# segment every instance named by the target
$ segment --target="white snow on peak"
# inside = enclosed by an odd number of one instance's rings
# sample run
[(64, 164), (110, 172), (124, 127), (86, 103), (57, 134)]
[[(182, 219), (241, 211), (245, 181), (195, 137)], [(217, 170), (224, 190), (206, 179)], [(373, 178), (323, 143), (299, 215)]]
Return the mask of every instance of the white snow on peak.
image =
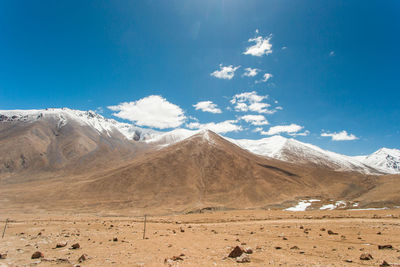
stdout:
[(366, 156), (359, 156), (353, 157), (368, 165), (373, 166), (377, 169), (384, 172), (394, 174), (399, 174), (400, 172), (400, 150), (398, 149), (381, 148), (375, 152), (370, 155)]
[(99, 134), (104, 133), (111, 136), (112, 132), (117, 131), (130, 140), (137, 140), (146, 138), (150, 138), (150, 134), (155, 134), (158, 132), (148, 129), (142, 129), (131, 124), (119, 122), (115, 120), (106, 118), (92, 111), (86, 111), (74, 110), (67, 108), (47, 108), (49, 109), (33, 110), (0, 110), (0, 122), (11, 122), (15, 121), (28, 122), (32, 122), (46, 118), (52, 118), (57, 120), (59, 129), (67, 124), (71, 121), (94, 128)]
[(163, 132), (152, 136), (153, 137), (146, 140), (144, 141), (148, 143), (158, 144), (164, 146), (172, 145), (173, 144), (179, 142), (196, 134), (200, 132), (199, 130), (190, 130), (184, 129), (178, 128), (180, 129), (175, 129), (171, 131), (167, 132)]
[(274, 136), (257, 140), (241, 139), (237, 140), (228, 138), (228, 140), (249, 151), (256, 154), (273, 158), (285, 161), (291, 161), (295, 160), (299, 163), (306, 163), (311, 162), (315, 164), (327, 166), (338, 171), (360, 171), (366, 173), (376, 173), (377, 171), (367, 166), (358, 159), (322, 149), (314, 145), (287, 138), (280, 136)]

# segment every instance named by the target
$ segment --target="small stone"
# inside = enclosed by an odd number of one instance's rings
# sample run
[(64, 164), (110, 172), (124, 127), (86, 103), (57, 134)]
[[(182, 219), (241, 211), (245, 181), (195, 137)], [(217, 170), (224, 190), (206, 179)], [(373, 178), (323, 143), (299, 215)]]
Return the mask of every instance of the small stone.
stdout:
[(31, 259), (36, 259), (45, 257), (44, 256), (44, 254), (42, 252), (38, 251), (37, 251), (33, 253), (31, 257)]
[(361, 253), (360, 260), (372, 260), (373, 259), (372, 255), (367, 253), (363, 253), (362, 255)]
[(1, 253), (0, 255), (0, 259), (6, 259), (7, 255), (8, 254)]
[(117, 242), (118, 240), (117, 236), (116, 238), (115, 236), (113, 239), (114, 242)]
[(86, 254), (82, 254), (79, 258), (78, 260), (80, 263), (88, 259), (88, 255)]
[(56, 248), (61, 248), (66, 246), (67, 244), (67, 242), (61, 242), (56, 244)]
[(242, 251), (247, 254), (252, 254), (253, 252), (253, 250), (249, 247), (246, 248)]
[(231, 258), (236, 258), (241, 256), (243, 253), (242, 247), (241, 249), (239, 246), (237, 246), (230, 252), (231, 253), (227, 256)]
[(348, 263), (352, 263), (353, 261), (350, 259), (345, 259), (347, 260), (343, 260)]
[(384, 260), (382, 263), (383, 264), (378, 265), (381, 267), (385, 267), (392, 266)]
[(296, 246), (293, 246), (289, 249), (298, 250), (300, 249)]
[(392, 245), (378, 245), (378, 249), (382, 250), (383, 249), (393, 249)]
[(239, 263), (249, 263), (250, 261), (250, 259), (248, 255), (244, 254), (242, 254), (242, 255), (236, 258), (236, 262)]
[(326, 232), (330, 235), (337, 235), (339, 234), (332, 231), (333, 230), (329, 230)]
[(276, 246), (275, 249), (278, 250), (282, 249), (282, 247), (278, 246)]
[(71, 248), (74, 249), (79, 249), (80, 248), (80, 244), (78, 243), (76, 243), (72, 245)]

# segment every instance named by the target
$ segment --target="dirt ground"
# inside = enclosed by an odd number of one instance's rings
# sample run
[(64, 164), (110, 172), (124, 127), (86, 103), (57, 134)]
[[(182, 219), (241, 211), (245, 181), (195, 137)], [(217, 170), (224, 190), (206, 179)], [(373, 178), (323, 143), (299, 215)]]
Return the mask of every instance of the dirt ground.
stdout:
[[(256, 210), (234, 211), (219, 211), (196, 214), (165, 216), (147, 216), (146, 236), (143, 240), (143, 217), (110, 217), (91, 215), (67, 214), (1, 214), (0, 228), (2, 233), (6, 217), (10, 219), (4, 236), (0, 242), (0, 255), (7, 254), (4, 259), (0, 259), (0, 266), (180, 266), (360, 266), (379, 266), (385, 261), (392, 266), (400, 266), (400, 208), (390, 210), (344, 211), (313, 211), (299, 212)], [(227, 257), (235, 246), (252, 250), (252, 254), (245, 254), (251, 262), (245, 263), (238, 263), (236, 258)], [(371, 254), (373, 259), (361, 261), (360, 256), (364, 253)], [(43, 258), (31, 259), (32, 254), (37, 251), (43, 253)], [(378, 245), (391, 245), (393, 248), (379, 249)], [(80, 249), (70, 249), (74, 243), (79, 243)], [(56, 248), (57, 243), (68, 243), (65, 247)], [(88, 255), (83, 262), (77, 260), (84, 254)]]

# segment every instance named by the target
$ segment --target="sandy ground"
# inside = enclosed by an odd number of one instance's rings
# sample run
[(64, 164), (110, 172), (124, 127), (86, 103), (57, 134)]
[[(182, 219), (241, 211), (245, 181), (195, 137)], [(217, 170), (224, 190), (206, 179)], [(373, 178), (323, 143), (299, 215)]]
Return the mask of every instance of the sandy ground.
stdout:
[[(5, 217), (11, 220), (7, 227), (4, 238), (0, 242), (0, 254), (7, 254), (5, 259), (0, 259), (0, 266), (83, 266), (267, 266), (379, 266), (384, 261), (394, 266), (400, 266), (400, 209), (372, 211), (320, 211), (298, 212), (268, 211), (222, 211), (197, 214), (166, 216), (147, 216), (146, 239), (143, 239), (143, 217), (102, 217), (94, 215), (59, 214), (1, 214), (1, 234), (3, 230)], [(236, 259), (227, 257), (235, 246), (252, 249), (253, 253), (248, 255), (250, 263), (237, 263)], [(362, 253), (371, 253), (373, 260), (359, 260)], [(37, 251), (43, 252), (44, 258), (31, 259), (32, 254)], [(379, 249), (378, 245), (392, 245), (393, 249)], [(79, 264), (78, 259), (84, 253), (88, 258)], [(55, 248), (57, 243), (68, 242), (65, 247)], [(80, 244), (80, 249), (70, 249), (75, 242)], [(328, 234), (328, 229), (338, 234)]]

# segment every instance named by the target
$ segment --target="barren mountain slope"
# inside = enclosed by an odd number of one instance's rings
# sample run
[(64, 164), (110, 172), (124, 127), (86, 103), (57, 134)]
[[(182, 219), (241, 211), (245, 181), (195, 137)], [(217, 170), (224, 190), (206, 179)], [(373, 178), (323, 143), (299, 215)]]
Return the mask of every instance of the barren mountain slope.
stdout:
[[(205, 131), (169, 147), (138, 157), (125, 167), (105, 172), (102, 176), (96, 175), (93, 179), (74, 187), (73, 192), (69, 192), (68, 203), (79, 195), (79, 202), (88, 204), (94, 209), (122, 209), (149, 210), (160, 212), (186, 211), (210, 207), (239, 208), (250, 208), (280, 205), (285, 202), (295, 201), (298, 197), (309, 197), (343, 199), (351, 199), (359, 196), (371, 189), (376, 182), (376, 177), (347, 172), (338, 172), (292, 164), (269, 158), (257, 156), (244, 150), (209, 131)], [(62, 203), (63, 199), (56, 199)]]
[(81, 174), (101, 168), (105, 169), (121, 164), (125, 159), (130, 159), (140, 152), (146, 149), (150, 145), (126, 139), (119, 131), (111, 129), (107, 132), (97, 130), (93, 127), (71, 118), (66, 114), (61, 113), (64, 117), (54, 116), (47, 116), (32, 120), (22, 121), (18, 120), (10, 121), (1, 121), (0, 126), (0, 181), (10, 183), (38, 179), (42, 177), (50, 177), (71, 174)]

